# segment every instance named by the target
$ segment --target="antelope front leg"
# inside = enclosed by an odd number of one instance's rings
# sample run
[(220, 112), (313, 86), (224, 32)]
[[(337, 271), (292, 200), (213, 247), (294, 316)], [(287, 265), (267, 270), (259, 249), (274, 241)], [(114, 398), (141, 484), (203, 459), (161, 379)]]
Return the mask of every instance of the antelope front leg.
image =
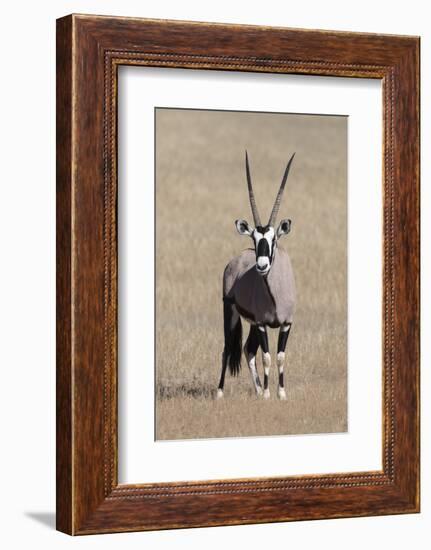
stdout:
[(291, 327), (291, 323), (282, 326), (279, 333), (277, 351), (277, 364), (279, 376), (278, 397), (282, 400), (286, 400), (286, 394), (284, 386), (284, 373), (285, 351), (287, 342)]
[(262, 325), (258, 326), (259, 339), (259, 343), (261, 347), (262, 351), (262, 358), (264, 370), (264, 386), (263, 396), (266, 400), (270, 397), (269, 384), (269, 374), (271, 363), (271, 358), (269, 353), (268, 338), (266, 327)]
[(259, 345), (259, 340), (256, 326), (252, 325), (250, 328), (250, 332), (244, 347), (244, 352), (246, 359), (250, 372), (253, 384), (255, 391), (258, 396), (262, 395), (262, 388), (259, 376), (257, 371), (256, 364), (256, 356)]

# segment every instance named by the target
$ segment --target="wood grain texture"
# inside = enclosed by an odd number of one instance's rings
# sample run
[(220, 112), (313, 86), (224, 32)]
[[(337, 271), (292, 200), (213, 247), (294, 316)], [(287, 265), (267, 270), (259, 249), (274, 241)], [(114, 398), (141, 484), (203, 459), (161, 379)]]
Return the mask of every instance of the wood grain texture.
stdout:
[(56, 290), (56, 331), (57, 353), (56, 402), (56, 435), (57, 439), (56, 456), (57, 469), (56, 484), (56, 517), (57, 529), (67, 532), (72, 532), (73, 497), (72, 492), (72, 472), (73, 468), (72, 451), (72, 351), (71, 343), (72, 335), (72, 303), (71, 270), (72, 253), (71, 246), (72, 220), (71, 185), (72, 151), (71, 111), (72, 99), (72, 42), (71, 27), (66, 20), (59, 20), (57, 30), (57, 85), (56, 89), (57, 113), (56, 145), (57, 149), (56, 176), (56, 209), (57, 213), (56, 248), (57, 273)]
[[(419, 38), (260, 27), (87, 16), (69, 16), (57, 21), (57, 353), (57, 529), (72, 534), (245, 523), (415, 512), (419, 510), (419, 78)], [(379, 78), (383, 83), (384, 121), (384, 174), (383, 357), (383, 471), (361, 472), (309, 476), (134, 485), (117, 485), (117, 258), (116, 223), (117, 171), (117, 69), (120, 64), (208, 69)]]

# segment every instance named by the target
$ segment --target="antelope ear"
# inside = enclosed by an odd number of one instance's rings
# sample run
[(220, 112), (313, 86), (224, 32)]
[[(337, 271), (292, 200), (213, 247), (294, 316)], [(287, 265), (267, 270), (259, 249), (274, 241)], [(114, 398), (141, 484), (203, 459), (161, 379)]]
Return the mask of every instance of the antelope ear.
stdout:
[(240, 219), (235, 221), (235, 223), (237, 230), (240, 235), (246, 235), (251, 236), (252, 232), (252, 228), (251, 228), (246, 220)]
[(283, 235), (287, 235), (290, 231), (291, 227), (291, 220), (289, 219), (283, 219), (280, 223), (278, 228), (277, 231), (277, 238), (279, 238)]

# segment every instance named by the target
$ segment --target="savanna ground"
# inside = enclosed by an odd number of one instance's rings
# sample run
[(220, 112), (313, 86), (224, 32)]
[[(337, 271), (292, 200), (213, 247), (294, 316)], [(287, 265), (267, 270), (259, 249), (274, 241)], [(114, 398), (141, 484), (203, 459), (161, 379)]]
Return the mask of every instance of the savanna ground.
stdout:
[[(342, 432), (347, 430), (347, 121), (346, 117), (157, 109), (156, 120), (156, 439), (176, 439)], [(214, 400), (220, 373), (223, 342), (222, 275), (225, 266), (232, 257), (251, 245), (251, 241), (237, 234), (233, 221), (241, 217), (252, 222), (246, 184), (244, 156), (246, 147), (249, 153), (253, 185), (262, 222), (269, 216), (288, 158), (296, 151), (278, 218), (292, 218), (292, 231), (279, 243), (290, 253), (297, 285), (297, 309), (286, 351), (285, 378), (287, 401), (278, 401), (275, 356), (278, 331), (269, 330), (273, 366), (270, 373), (271, 398), (267, 401), (255, 397), (245, 359), (239, 377), (226, 376), (224, 400)], [(263, 375), (259, 352), (258, 370), (262, 379)], [(244, 340), (249, 326), (243, 322)]]

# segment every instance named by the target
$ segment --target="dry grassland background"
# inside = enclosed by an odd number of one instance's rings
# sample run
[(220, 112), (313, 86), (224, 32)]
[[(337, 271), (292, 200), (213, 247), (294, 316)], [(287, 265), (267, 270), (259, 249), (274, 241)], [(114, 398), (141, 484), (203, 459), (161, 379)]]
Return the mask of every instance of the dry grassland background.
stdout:
[[(156, 439), (174, 439), (341, 432), (347, 429), (347, 122), (345, 117), (328, 116), (157, 109), (156, 118)], [(253, 185), (262, 222), (268, 219), (288, 158), (296, 151), (277, 221), (286, 217), (292, 218), (292, 231), (279, 243), (290, 253), (297, 285), (297, 309), (286, 351), (285, 378), (287, 401), (278, 401), (276, 393), (277, 373), (275, 362), (277, 331), (269, 330), (273, 366), (270, 373), (271, 398), (267, 401), (255, 397), (245, 359), (239, 377), (226, 376), (225, 397), (219, 401), (214, 399), (220, 373), (223, 337), (222, 277), (225, 266), (232, 257), (251, 245), (251, 239), (237, 235), (234, 222), (238, 217), (252, 221), (247, 192), (244, 157), (246, 147), (249, 153)], [(244, 341), (248, 333), (248, 324), (243, 322)], [(260, 353), (257, 369), (263, 377)]]

